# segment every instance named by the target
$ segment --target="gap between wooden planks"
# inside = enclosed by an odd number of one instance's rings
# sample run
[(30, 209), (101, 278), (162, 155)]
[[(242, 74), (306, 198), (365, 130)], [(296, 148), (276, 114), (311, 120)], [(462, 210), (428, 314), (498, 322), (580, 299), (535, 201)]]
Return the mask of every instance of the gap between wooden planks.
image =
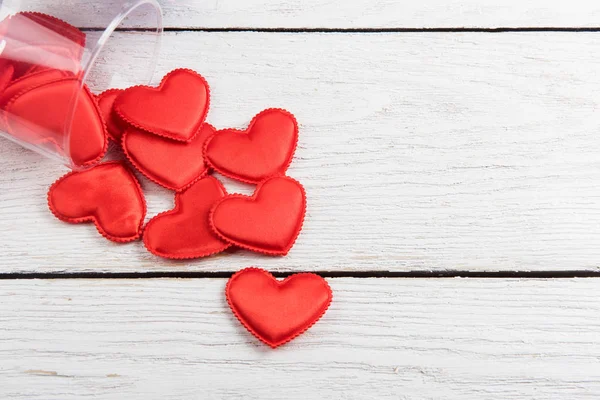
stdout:
[(88, 280), (1, 281), (0, 291), (0, 398), (44, 400), (80, 399), (92, 395), (99, 399), (119, 398), (134, 399), (163, 398), (188, 400), (201, 394), (203, 399), (309, 399), (326, 398), (429, 399), (433, 398), (488, 399), (596, 399), (600, 394), (599, 279), (532, 280), (446, 279), (330, 279), (335, 301), (322, 320), (304, 335), (273, 352), (248, 334), (229, 312), (223, 295), (225, 279)]

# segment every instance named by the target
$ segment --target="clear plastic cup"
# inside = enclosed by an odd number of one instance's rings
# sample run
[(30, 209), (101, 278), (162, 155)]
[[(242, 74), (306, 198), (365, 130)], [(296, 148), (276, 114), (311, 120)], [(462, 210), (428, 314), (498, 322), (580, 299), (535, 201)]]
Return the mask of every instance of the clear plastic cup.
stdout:
[[(122, 1), (121, 8), (114, 7), (115, 2), (111, 2), (111, 10), (102, 9), (104, 3), (99, 0), (93, 16), (85, 16), (72, 1), (68, 8), (36, 10), (26, 1), (0, 0), (0, 135), (38, 153), (58, 161), (74, 169), (86, 168), (100, 161), (106, 151), (107, 141), (100, 137), (94, 104), (96, 95), (107, 89), (151, 83), (160, 47), (162, 32), (162, 11), (156, 0)], [(74, 26), (84, 26), (81, 30)]]

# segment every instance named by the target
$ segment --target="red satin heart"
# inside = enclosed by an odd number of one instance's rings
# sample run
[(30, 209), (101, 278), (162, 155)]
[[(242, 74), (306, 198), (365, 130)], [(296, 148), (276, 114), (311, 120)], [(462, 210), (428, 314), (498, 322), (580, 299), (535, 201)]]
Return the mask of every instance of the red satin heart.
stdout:
[(34, 72), (45, 69), (51, 69), (61, 71), (75, 75), (81, 71), (81, 66), (78, 60), (73, 58), (71, 51), (62, 47), (42, 46), (23, 46), (9, 51), (2, 55), (8, 58), (6, 59), (15, 60), (11, 62), (15, 67), (15, 77), (21, 77)]
[(109, 137), (114, 141), (120, 144), (123, 133), (127, 128), (127, 124), (121, 120), (114, 110), (113, 106), (116, 99), (124, 90), (120, 89), (110, 89), (97, 96), (97, 100), (101, 113), (106, 124)]
[(77, 28), (60, 19), (50, 15), (38, 12), (21, 12), (20, 14), (40, 25), (56, 33), (61, 37), (67, 40), (66, 47), (71, 49), (74, 55), (81, 57), (82, 52), (86, 42), (86, 34)]
[(48, 194), (48, 203), (51, 211), (58, 219), (71, 223), (94, 222), (99, 232), (108, 239), (117, 242), (127, 242), (135, 240), (141, 236), (142, 228), (146, 212), (146, 205), (140, 185), (131, 171), (122, 162), (107, 162), (81, 172), (72, 172), (64, 176), (52, 185)]
[(79, 66), (86, 40), (86, 35), (78, 29), (59, 19), (49, 15), (35, 12), (21, 12), (7, 18), (0, 23), (0, 37), (6, 41), (6, 46), (2, 54), (2, 58), (9, 60), (14, 64), (17, 78), (28, 72), (37, 65), (45, 65), (49, 67), (68, 70), (74, 72), (80, 70)]
[(209, 86), (203, 77), (192, 70), (184, 69), (177, 69), (166, 75), (158, 88), (143, 86), (138, 86), (127, 89), (118, 97), (115, 103), (115, 109), (121, 118), (133, 126), (152, 133), (175, 140), (187, 142), (191, 141), (198, 132), (200, 127), (204, 121), (209, 107)]
[(205, 157), (210, 166), (224, 175), (247, 183), (257, 183), (271, 176), (285, 173), (291, 162), (296, 148), (298, 137), (298, 127), (295, 117), (289, 112), (279, 109), (267, 109), (256, 115), (246, 130), (242, 131), (233, 129), (220, 130), (207, 142), (205, 150)]
[(229, 305), (237, 319), (256, 337), (273, 348), (286, 343), (303, 333), (318, 321), (328, 309), (332, 299), (332, 292), (326, 281), (316, 274), (306, 273), (295, 274), (282, 281), (277, 281), (269, 272), (256, 268), (247, 268), (235, 274), (229, 281), (226, 287), (226, 297)]
[(17, 95), (25, 91), (36, 87), (46, 83), (58, 80), (61, 80), (69, 76), (66, 72), (59, 70), (48, 69), (28, 74), (12, 81), (5, 91), (0, 94), (0, 108), (4, 108), (9, 101), (13, 99)]
[(214, 134), (215, 128), (206, 122), (192, 141), (188, 143), (173, 141), (130, 127), (123, 136), (122, 145), (124, 152), (135, 167), (147, 177), (159, 185), (178, 192), (184, 190), (209, 172), (203, 156), (203, 148), (207, 138)]
[(72, 110), (73, 97), (76, 91), (80, 91), (71, 127), (71, 134), (69, 140), (69, 154), (75, 166), (86, 166), (95, 164), (103, 157), (107, 149), (107, 139), (106, 128), (94, 97), (86, 86), (80, 89), (81, 82), (74, 78), (67, 78), (46, 83), (21, 93), (13, 98), (5, 107), (6, 126), (13, 135), (27, 142), (37, 144), (52, 143), (62, 149), (65, 141), (64, 136), (66, 124)]
[(219, 181), (212, 177), (205, 177), (183, 192), (176, 194), (175, 201), (176, 205), (173, 210), (160, 214), (151, 220), (147, 225), (144, 232), (144, 244), (150, 252), (161, 257), (175, 259), (186, 259), (206, 257), (223, 251), (231, 245), (221, 240), (211, 229), (209, 223), (209, 214), (214, 204), (226, 194), (225, 189)]
[(300, 183), (288, 177), (273, 177), (259, 184), (253, 196), (249, 197), (237, 194), (227, 196), (216, 204), (210, 215), (211, 226), (217, 234), (225, 240), (242, 248), (271, 255), (286, 255), (293, 245), (301, 230), (306, 210), (306, 198), (304, 189)]
[(0, 96), (10, 84), (14, 74), (14, 68), (12, 65), (1, 62), (5, 60), (0, 60)]

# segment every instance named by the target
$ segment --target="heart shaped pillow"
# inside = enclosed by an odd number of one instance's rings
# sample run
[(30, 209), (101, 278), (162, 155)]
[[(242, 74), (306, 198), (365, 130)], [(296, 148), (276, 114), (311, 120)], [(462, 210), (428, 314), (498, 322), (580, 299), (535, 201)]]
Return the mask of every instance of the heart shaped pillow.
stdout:
[(205, 157), (210, 166), (225, 176), (247, 183), (257, 183), (269, 177), (285, 173), (291, 162), (297, 145), (298, 137), (298, 125), (294, 116), (290, 113), (281, 109), (267, 109), (256, 115), (246, 130), (227, 129), (218, 131), (214, 136), (207, 141), (205, 149)]
[(266, 271), (256, 268), (247, 268), (235, 274), (229, 281), (226, 287), (226, 298), (231, 309), (239, 321), (256, 337), (273, 348), (277, 347), (290, 341), (303, 333), (318, 321), (327, 310), (332, 300), (332, 292), (326, 281), (320, 276), (310, 273), (302, 273), (293, 275), (280, 282)]
[[(12, 98), (5, 107), (5, 122), (9, 131), (14, 136), (32, 144), (43, 145), (52, 144), (62, 151), (67, 151), (64, 147), (68, 145), (68, 154), (75, 166), (87, 166), (95, 164), (102, 159), (107, 150), (107, 138), (106, 127), (95, 99), (93, 95), (86, 86), (81, 87), (81, 82), (75, 78), (65, 78), (65, 79), (48, 82), (24, 91)], [(65, 130), (68, 121), (71, 116), (74, 96), (79, 91), (78, 99), (70, 128), (70, 136), (67, 144), (65, 138)]]
[(4, 91), (0, 93), (0, 108), (4, 108), (8, 102), (18, 95), (28, 90), (42, 85), (43, 84), (63, 79), (69, 77), (69, 74), (63, 71), (51, 69), (46, 69), (23, 76), (12, 81)]
[(154, 134), (175, 140), (187, 142), (191, 141), (198, 132), (206, 117), (208, 111), (210, 94), (208, 84), (202, 76), (189, 69), (176, 69), (164, 77), (158, 88), (143, 86), (138, 86), (126, 89), (117, 99), (115, 103), (115, 110), (128, 124)]
[(72, 172), (64, 176), (52, 185), (48, 194), (48, 202), (50, 210), (60, 220), (71, 223), (94, 222), (99, 232), (109, 240), (117, 242), (127, 242), (135, 240), (141, 236), (143, 224), (146, 212), (146, 205), (140, 185), (130, 170), (123, 163), (114, 161), (101, 164), (87, 170), (79, 172)]
[(214, 177), (205, 177), (183, 192), (175, 195), (175, 209), (158, 215), (151, 220), (147, 225), (144, 232), (144, 244), (150, 252), (161, 257), (175, 259), (188, 259), (206, 257), (223, 251), (232, 245), (222, 240), (211, 229), (209, 223), (209, 214), (214, 204), (226, 195), (225, 187)]
[[(37, 24), (39, 29), (43, 30), (45, 28), (57, 33), (59, 35), (44, 35), (35, 37), (36, 45), (38, 40), (43, 40), (42, 44), (52, 44), (57, 45), (61, 44), (70, 50), (75, 58), (80, 59), (86, 42), (86, 34), (79, 29), (56, 17), (39, 12), (20, 12), (15, 16), (22, 16)], [(30, 32), (29, 37), (34, 37)]]
[(211, 213), (210, 218), (211, 225), (215, 232), (223, 239), (242, 248), (271, 255), (286, 255), (292, 247), (302, 228), (306, 209), (306, 197), (304, 189), (300, 183), (288, 177), (274, 177), (268, 179), (260, 184), (252, 197), (235, 194), (227, 196), (217, 203)]
[(15, 68), (15, 76), (19, 77), (35, 70), (42, 65), (52, 68), (75, 72), (82, 70), (80, 63), (86, 41), (86, 35), (79, 29), (59, 19), (49, 15), (37, 12), (21, 12), (4, 19), (0, 24), (0, 37), (4, 37), (6, 46), (0, 57), (11, 62)]
[(205, 141), (214, 134), (215, 128), (209, 124), (204, 123), (198, 134), (188, 143), (175, 141), (145, 132), (135, 128), (129, 128), (122, 137), (122, 147), (127, 157), (138, 170), (151, 180), (164, 187), (179, 192), (186, 189), (208, 173), (208, 168), (203, 156), (203, 149)]

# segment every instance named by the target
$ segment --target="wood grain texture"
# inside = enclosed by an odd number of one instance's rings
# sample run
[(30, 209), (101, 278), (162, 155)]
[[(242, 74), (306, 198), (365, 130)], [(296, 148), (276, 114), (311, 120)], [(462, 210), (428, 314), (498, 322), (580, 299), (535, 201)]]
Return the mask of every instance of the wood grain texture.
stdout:
[(174, 280), (101, 280), (1, 281), (0, 291), (0, 397), (15, 400), (119, 399), (309, 399), (525, 399), (597, 399), (600, 395), (599, 280), (520, 280), (412, 279), (331, 279), (335, 300), (323, 319), (304, 335), (274, 352), (248, 334), (230, 313), (224, 299), (225, 280)]
[[(598, 270), (600, 263), (600, 165), (597, 153), (600, 147), (599, 76), (595, 49), (600, 47), (600, 35), (579, 33), (473, 34), (338, 34), (190, 33), (166, 34), (158, 76), (176, 67), (189, 67), (201, 72), (211, 85), (212, 101), (208, 121), (220, 128), (245, 126), (256, 112), (269, 107), (281, 107), (293, 111), (301, 125), (299, 146), (289, 174), (304, 184), (309, 198), (305, 227), (291, 253), (285, 259), (260, 256), (241, 251), (192, 262), (171, 262), (148, 254), (140, 243), (116, 246), (100, 237), (93, 226), (72, 226), (54, 219), (46, 207), (46, 190), (66, 170), (3, 140), (0, 147), (0, 235), (2, 272), (165, 271), (234, 271), (253, 264), (280, 271), (319, 270)], [(137, 72), (129, 60), (143, 58), (134, 34), (122, 33), (115, 40), (116, 50), (101, 57), (97, 82), (111, 87), (104, 69), (117, 68), (134, 80)], [(150, 217), (173, 206), (173, 195), (144, 180)], [(227, 183), (229, 190), (252, 193), (252, 187)]]
[[(595, 27), (600, 25), (600, 6), (596, 0), (575, 0), (568, 2), (541, 0), (520, 1), (516, 0), (425, 0), (421, 1), (371, 0), (307, 0), (303, 1), (285, 0), (163, 0), (165, 26), (180, 28), (230, 28), (234, 27), (257, 28), (444, 28), (467, 27), (483, 28), (506, 27)], [(49, 12), (65, 19), (79, 27), (104, 27), (117, 13), (124, 0), (107, 0), (100, 2), (93, 0), (33, 0), (27, 2), (27, 7), (34, 10)], [(135, 26), (150, 26), (151, 18), (135, 18)], [(142, 8), (140, 15), (146, 13)]]

